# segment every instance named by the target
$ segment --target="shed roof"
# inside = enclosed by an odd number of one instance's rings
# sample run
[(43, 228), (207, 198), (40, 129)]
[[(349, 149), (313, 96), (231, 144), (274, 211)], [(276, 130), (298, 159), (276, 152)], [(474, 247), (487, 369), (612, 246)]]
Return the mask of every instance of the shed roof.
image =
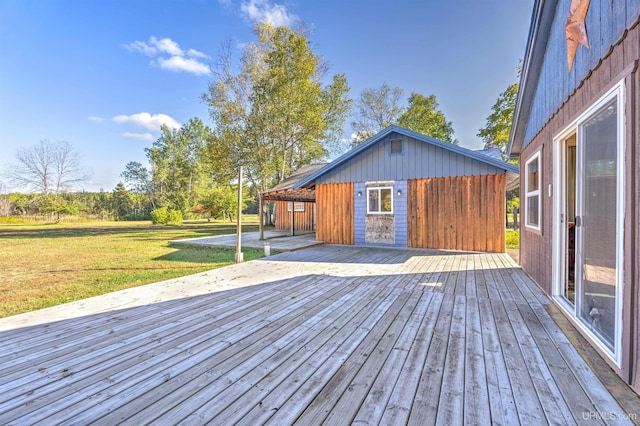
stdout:
[(293, 189), (293, 185), (312, 174), (326, 165), (328, 163), (321, 163), (319, 164), (311, 164), (302, 166), (293, 173), (292, 174), (269, 191), (262, 194), (263, 200), (280, 201), (315, 201), (315, 191), (304, 188)]
[(292, 189), (313, 188), (317, 179), (321, 177), (342, 164), (357, 156), (368, 148), (382, 140), (391, 133), (395, 133), (409, 137), (421, 142), (429, 144), (490, 165), (502, 170), (506, 173), (510, 174), (512, 181), (517, 181), (519, 171), (518, 167), (491, 156), (430, 137), (420, 134), (398, 126), (393, 125), (388, 127), (351, 150), (305, 177), (299, 180), (292, 185)]

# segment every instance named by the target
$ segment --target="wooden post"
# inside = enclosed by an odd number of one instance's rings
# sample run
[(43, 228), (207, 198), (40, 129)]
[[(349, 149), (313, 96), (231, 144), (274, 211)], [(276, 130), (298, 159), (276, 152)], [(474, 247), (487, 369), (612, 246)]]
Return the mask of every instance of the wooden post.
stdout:
[(242, 182), (243, 170), (242, 166), (239, 167), (238, 186), (238, 199), (237, 222), (237, 232), (236, 245), (235, 262), (239, 263), (243, 262), (243, 254), (241, 250), (241, 232), (242, 200)]
[(294, 207), (295, 209), (294, 201), (290, 201), (291, 205), (290, 226), (290, 235), (293, 236), (294, 236), (295, 233), (294, 228)]
[(262, 194), (260, 192), (259, 197), (259, 240), (264, 240), (264, 207)]

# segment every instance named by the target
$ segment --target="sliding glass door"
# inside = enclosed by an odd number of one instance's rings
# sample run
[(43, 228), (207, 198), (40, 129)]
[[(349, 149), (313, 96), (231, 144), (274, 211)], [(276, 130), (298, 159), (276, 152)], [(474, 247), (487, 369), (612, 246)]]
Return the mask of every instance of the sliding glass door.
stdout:
[(554, 200), (554, 212), (557, 218), (553, 233), (554, 261), (554, 295), (566, 311), (577, 319), (579, 324), (619, 363), (621, 327), (624, 196), (623, 131), (623, 85), (619, 84), (581, 116), (556, 139), (554, 155), (554, 181), (559, 190)]
[(580, 222), (577, 228), (578, 258), (578, 296), (579, 316), (610, 350), (614, 351), (617, 321), (617, 239), (618, 196), (617, 192), (618, 174), (618, 122), (617, 99), (613, 98), (579, 127), (578, 151), (580, 156), (581, 174), (578, 184), (578, 192), (580, 199), (578, 206), (578, 215)]

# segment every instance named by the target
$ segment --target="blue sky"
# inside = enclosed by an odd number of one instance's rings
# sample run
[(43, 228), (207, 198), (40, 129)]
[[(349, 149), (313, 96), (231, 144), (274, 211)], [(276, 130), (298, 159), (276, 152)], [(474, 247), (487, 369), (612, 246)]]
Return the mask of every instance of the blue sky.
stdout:
[[(355, 100), (364, 88), (375, 88), (385, 83), (403, 88), (406, 100), (411, 93), (435, 94), (461, 145), (475, 150), (483, 146), (477, 135), (500, 92), (516, 79), (516, 65), (524, 53), (534, 0), (301, 0), (84, 1), (78, 0), (0, 0), (0, 190), (13, 190), (3, 175), (20, 147), (33, 145), (44, 139), (69, 141), (80, 153), (84, 164), (91, 172), (91, 179), (82, 189), (112, 191), (128, 161), (146, 162), (144, 150), (160, 135), (159, 125), (177, 126), (196, 116), (210, 124), (207, 107), (199, 100), (211, 78), (210, 71), (225, 41), (231, 41), (234, 58), (239, 59), (243, 43), (256, 41), (251, 28), (256, 21), (267, 20), (275, 24), (305, 25), (315, 52), (331, 64), (330, 74), (345, 73)], [(351, 133), (349, 118), (345, 127), (345, 138)]]

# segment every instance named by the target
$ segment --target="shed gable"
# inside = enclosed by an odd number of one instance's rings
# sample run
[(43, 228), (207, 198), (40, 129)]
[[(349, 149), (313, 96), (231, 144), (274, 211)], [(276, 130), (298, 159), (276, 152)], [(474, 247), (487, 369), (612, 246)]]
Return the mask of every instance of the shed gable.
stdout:
[[(320, 184), (350, 182), (361, 182), (385, 180), (390, 181), (396, 181), (421, 178), (432, 178), (452, 176), (462, 176), (502, 174), (506, 171), (478, 160), (438, 146), (395, 132), (391, 132), (376, 143), (316, 179), (316, 183)], [(392, 141), (402, 140), (401, 152), (392, 152)], [(393, 149), (397, 149), (397, 141)]]

